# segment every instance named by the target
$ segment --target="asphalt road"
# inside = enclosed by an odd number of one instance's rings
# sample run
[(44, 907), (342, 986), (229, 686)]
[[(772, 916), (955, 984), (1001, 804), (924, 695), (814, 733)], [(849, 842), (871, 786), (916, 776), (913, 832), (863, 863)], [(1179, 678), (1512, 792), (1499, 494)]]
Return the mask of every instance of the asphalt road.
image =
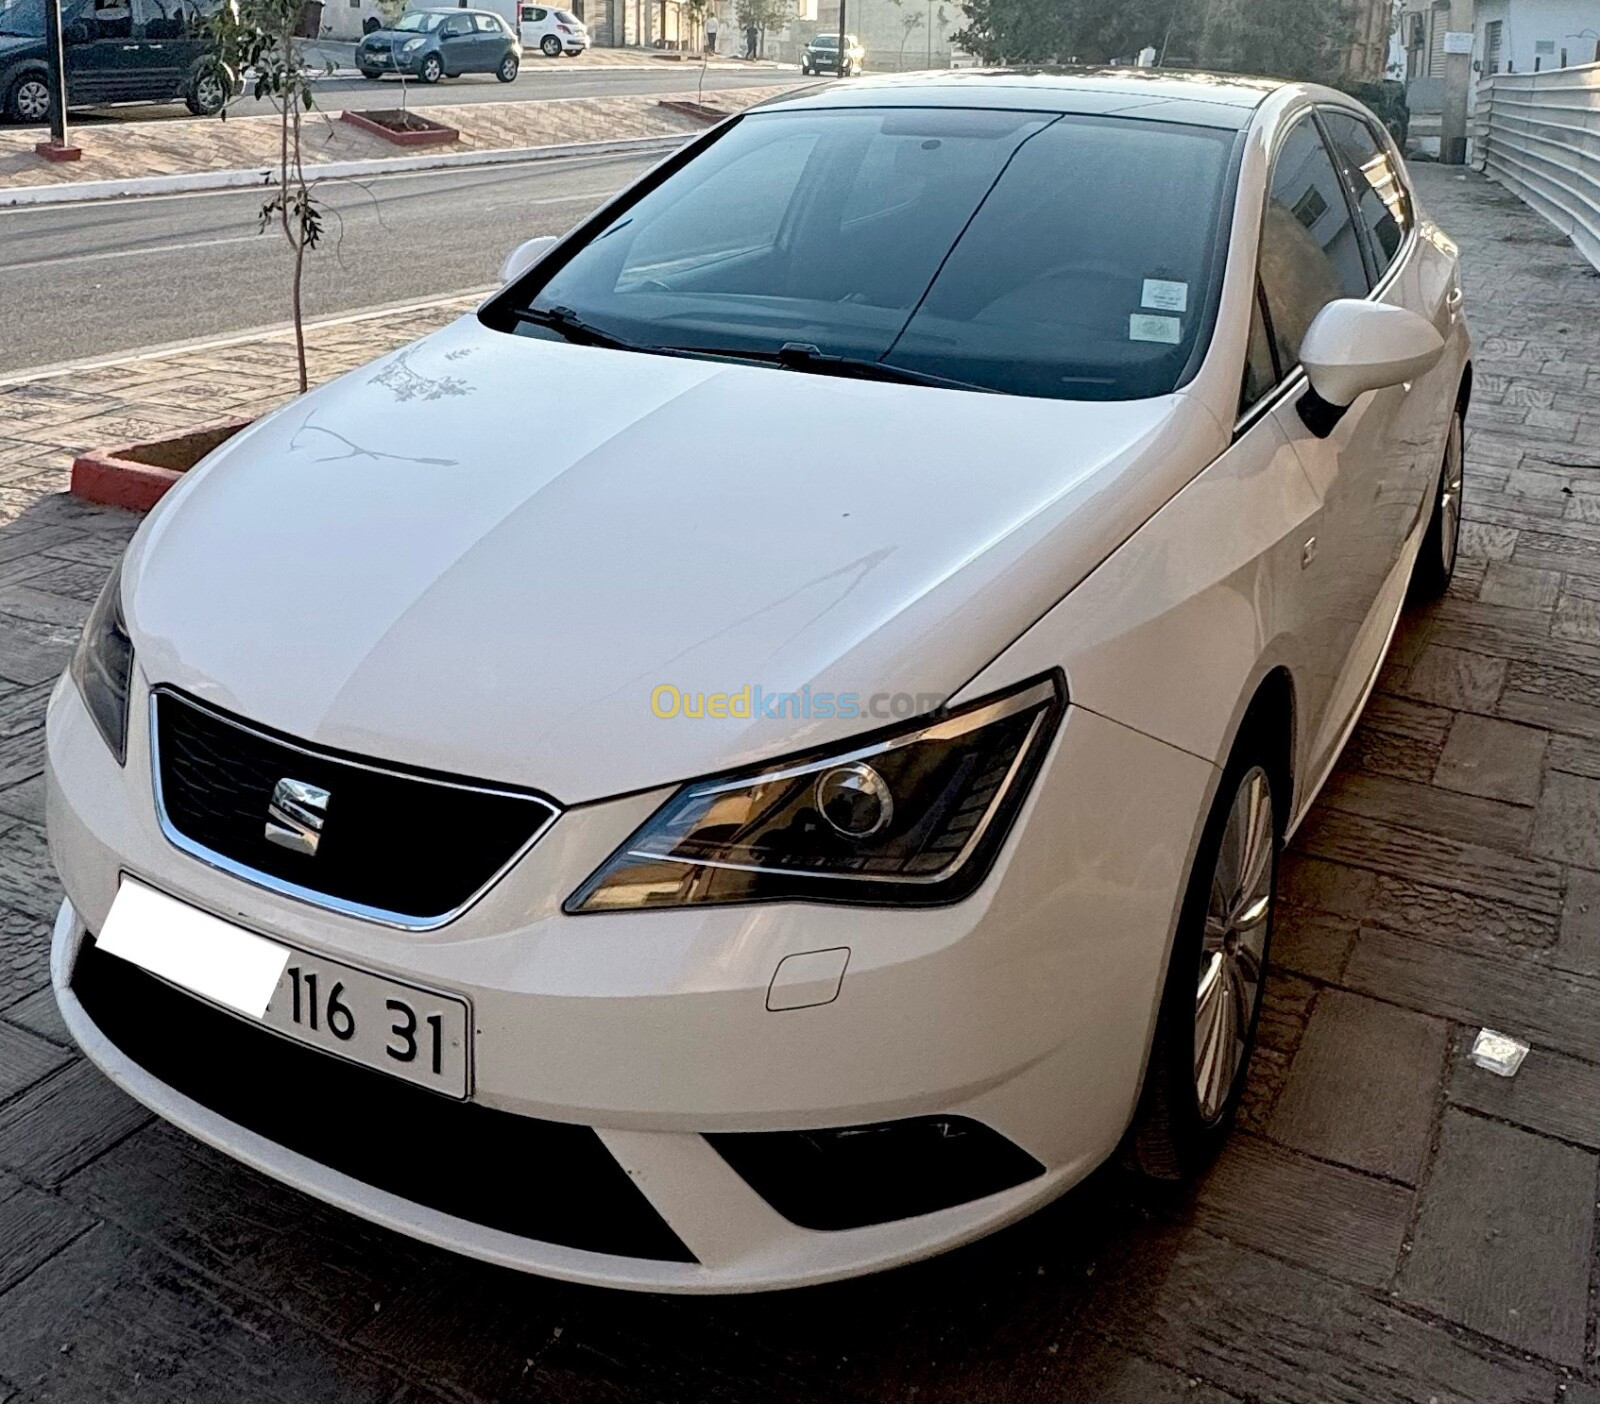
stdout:
[[(408, 105), (417, 106), (516, 100), (694, 93), (703, 80), (703, 90), (792, 85), (800, 78), (795, 68), (708, 69), (703, 72), (693, 63), (662, 63), (651, 69), (583, 68), (583, 60), (548, 60), (536, 55), (525, 56), (523, 68), (514, 83), (502, 84), (491, 75), (465, 75), (427, 87), (412, 79), (408, 84)], [(315, 88), (317, 104), (329, 111), (352, 105), (398, 106), (401, 80), (390, 77), (372, 81), (357, 77), (332, 76), (318, 79)], [(76, 122), (194, 120), (181, 102), (165, 104), (131, 104), (88, 110), (73, 115)], [(272, 112), (271, 104), (241, 96), (228, 111), (241, 115), (259, 115)]]
[[(256, 232), (261, 193), (247, 190), (0, 210), (0, 373), (281, 324), (288, 320), (289, 254), (278, 231)], [(308, 255), (305, 300), (308, 317), (443, 296), (492, 284), (505, 254), (526, 237), (564, 231), (659, 157), (609, 157), (389, 175), (361, 182), (331, 181), (319, 186), (328, 213), (325, 245)]]

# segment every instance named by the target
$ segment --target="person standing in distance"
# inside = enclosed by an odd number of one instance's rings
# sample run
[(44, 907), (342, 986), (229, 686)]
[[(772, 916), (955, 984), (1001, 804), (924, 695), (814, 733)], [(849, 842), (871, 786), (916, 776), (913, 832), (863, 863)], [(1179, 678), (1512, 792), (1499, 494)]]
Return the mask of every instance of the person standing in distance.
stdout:
[(714, 11), (708, 15), (705, 24), (705, 53), (715, 55), (719, 24), (717, 17)]

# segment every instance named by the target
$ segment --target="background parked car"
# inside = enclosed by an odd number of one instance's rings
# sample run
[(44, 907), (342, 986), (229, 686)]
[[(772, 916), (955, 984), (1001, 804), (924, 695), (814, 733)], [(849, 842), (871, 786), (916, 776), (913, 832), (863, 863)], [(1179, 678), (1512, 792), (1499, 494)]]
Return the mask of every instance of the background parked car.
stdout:
[[(66, 54), (68, 105), (77, 106), (140, 101), (162, 102), (182, 98), (196, 115), (210, 115), (221, 109), (229, 94), (228, 80), (217, 61), (205, 26), (218, 0), (71, 0), (63, 5), (62, 20)], [(52, 99), (45, 34), (44, 0), (0, 0), (0, 101), (7, 119), (38, 124), (49, 119)]]
[(519, 27), (521, 42), (525, 48), (537, 48), (548, 57), (577, 57), (591, 46), (591, 39), (585, 25), (571, 11), (539, 5), (521, 4), (519, 8)]
[(801, 71), (808, 76), (825, 72), (839, 73), (843, 76), (859, 75), (863, 70), (865, 51), (856, 35), (846, 35), (844, 64), (841, 70), (837, 33), (826, 33), (813, 36), (801, 54)]
[(454, 77), (464, 73), (492, 73), (505, 84), (515, 80), (520, 66), (521, 46), (507, 21), (489, 10), (425, 9), (406, 12), (391, 29), (380, 29), (363, 37), (355, 59), (364, 77), (375, 80), (389, 72), (406, 73), (431, 84), (441, 77)]

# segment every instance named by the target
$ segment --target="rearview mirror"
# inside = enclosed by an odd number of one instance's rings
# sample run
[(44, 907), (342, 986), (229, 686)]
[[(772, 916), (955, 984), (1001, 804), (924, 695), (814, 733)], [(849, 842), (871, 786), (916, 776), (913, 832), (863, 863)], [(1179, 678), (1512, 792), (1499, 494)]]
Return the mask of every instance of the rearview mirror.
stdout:
[(510, 283), (520, 277), (536, 264), (558, 242), (554, 236), (539, 236), (528, 240), (518, 246), (507, 256), (500, 270), (500, 282), (502, 286)]
[(1328, 406), (1342, 410), (1350, 405), (1364, 392), (1400, 384), (1428, 371), (1438, 362), (1445, 344), (1438, 330), (1420, 315), (1401, 307), (1355, 299), (1337, 299), (1324, 306), (1311, 323), (1300, 345), (1300, 358), (1313, 390)]

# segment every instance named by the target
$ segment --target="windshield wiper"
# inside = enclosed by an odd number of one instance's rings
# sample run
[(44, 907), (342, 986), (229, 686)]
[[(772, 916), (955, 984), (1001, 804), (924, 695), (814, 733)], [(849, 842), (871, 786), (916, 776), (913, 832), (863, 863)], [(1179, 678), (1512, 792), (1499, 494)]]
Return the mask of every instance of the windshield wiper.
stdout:
[(817, 374), (992, 393), (998, 393), (992, 387), (901, 367), (870, 359), (826, 354), (812, 343), (788, 342), (776, 350), (679, 346), (658, 348), (671, 353), (776, 365), (788, 369)]
[(641, 346), (603, 331), (587, 323), (570, 308), (558, 305), (548, 308), (524, 308), (514, 313), (518, 319), (550, 328), (572, 342), (614, 349), (634, 351), (646, 351), (656, 349)]

